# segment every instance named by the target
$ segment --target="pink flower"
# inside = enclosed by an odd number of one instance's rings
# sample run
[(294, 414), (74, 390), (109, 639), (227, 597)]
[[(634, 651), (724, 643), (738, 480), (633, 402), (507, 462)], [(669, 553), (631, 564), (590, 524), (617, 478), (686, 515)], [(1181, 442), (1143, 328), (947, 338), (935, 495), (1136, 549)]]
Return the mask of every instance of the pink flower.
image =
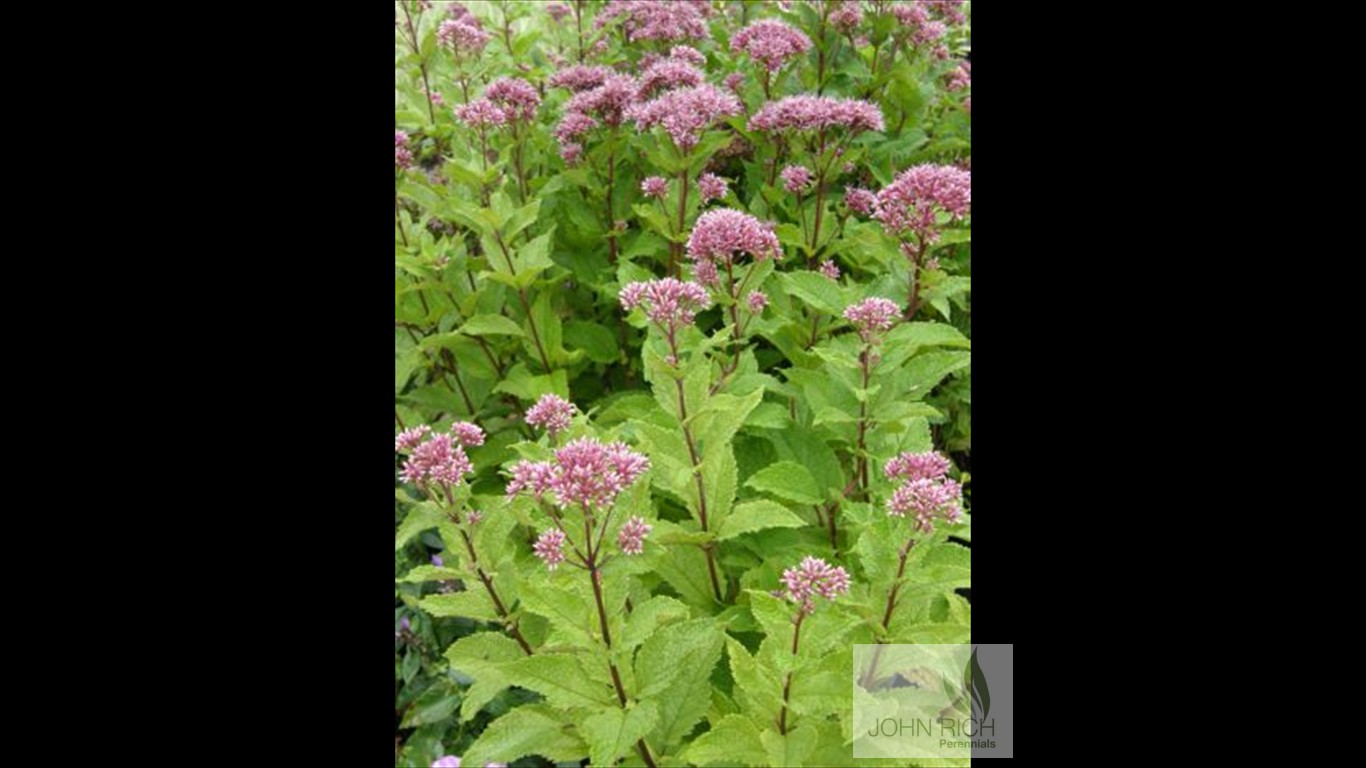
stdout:
[(706, 62), (705, 56), (694, 48), (684, 45), (678, 45), (670, 49), (669, 58), (691, 64), (697, 67), (704, 67)]
[(865, 343), (875, 343), (880, 335), (890, 329), (898, 320), (901, 311), (897, 304), (885, 298), (873, 297), (847, 307), (842, 315), (855, 326)]
[(405, 131), (396, 131), (396, 167), (400, 169), (406, 169), (412, 166), (412, 155), (410, 151), (406, 146), (409, 138)]
[(920, 479), (936, 479), (944, 477), (950, 466), (949, 460), (938, 452), (931, 451), (922, 453), (905, 452), (889, 460), (884, 467), (885, 474), (890, 478), (898, 478), (907, 480)]
[(552, 436), (567, 429), (570, 425), (571, 420), (577, 409), (574, 404), (554, 394), (544, 394), (526, 413), (526, 423), (543, 428)]
[(698, 283), (704, 286), (713, 287), (717, 285), (719, 280), (719, 276), (717, 268), (714, 262), (707, 260), (695, 262), (694, 269), (694, 280)]
[(738, 95), (744, 80), (744, 76), (739, 71), (728, 75), (724, 78), (723, 83), (726, 88)]
[(651, 176), (644, 179), (641, 184), (641, 190), (644, 196), (652, 198), (658, 198), (662, 199), (667, 193), (667, 182), (663, 177), (657, 176)]
[(539, 500), (545, 493), (551, 489), (552, 468), (549, 462), (534, 462), (526, 460), (521, 460), (512, 469), (513, 478), (509, 483), (506, 490), (506, 495), (510, 498), (525, 490), (530, 490), (533, 496)]
[(802, 611), (808, 614), (814, 612), (814, 597), (819, 596), (828, 600), (832, 600), (849, 589), (849, 574), (841, 567), (831, 566), (822, 559), (807, 555), (798, 566), (784, 570), (782, 578), (785, 588), (785, 598), (801, 604)]
[(970, 62), (966, 61), (962, 61), (947, 77), (947, 89), (951, 91), (963, 90), (970, 87), (971, 83), (970, 66)]
[(683, 86), (696, 86), (704, 81), (704, 73), (686, 61), (671, 58), (659, 61), (646, 68), (641, 76), (638, 98), (647, 99), (657, 91), (677, 88)]
[(420, 443), (425, 435), (430, 432), (430, 427), (426, 425), (420, 425), (400, 432), (397, 436), (395, 443), (395, 451), (399, 453), (408, 453)]
[(768, 297), (763, 292), (757, 291), (751, 291), (747, 297), (747, 304), (751, 313), (758, 314), (762, 312), (769, 302)]
[(596, 115), (607, 126), (616, 126), (621, 124), (629, 108), (636, 104), (639, 86), (635, 78), (623, 75), (611, 74), (604, 77), (601, 84), (578, 93), (565, 105), (566, 112), (576, 112)]
[(461, 768), (461, 758), (458, 756), (443, 756), (432, 762), (430, 768)]
[(544, 561), (548, 570), (553, 571), (566, 559), (563, 549), (565, 538), (564, 533), (557, 529), (548, 529), (539, 536), (533, 547), (535, 555)]
[(472, 509), (467, 513), (466, 518), (469, 525), (473, 526), (481, 522), (484, 516), (482, 512)]
[(576, 93), (601, 86), (609, 76), (614, 74), (611, 69), (601, 66), (576, 65), (557, 70), (549, 79), (548, 84), (553, 87), (562, 87)]
[(697, 186), (703, 203), (723, 198), (727, 195), (728, 184), (725, 179), (710, 173), (705, 173), (697, 178)]
[(572, 10), (569, 6), (562, 2), (551, 2), (544, 8), (554, 21), (559, 22), (567, 16), (571, 14)]
[(697, 312), (710, 306), (711, 301), (706, 289), (696, 283), (679, 281), (673, 278), (665, 278), (644, 282), (632, 282), (621, 289), (619, 296), (622, 306), (628, 312), (642, 305), (649, 320), (671, 335), (681, 326), (691, 324)]
[(707, 83), (696, 86), (667, 91), (651, 101), (631, 105), (625, 112), (626, 117), (635, 120), (638, 130), (645, 131), (657, 125), (663, 127), (678, 148), (686, 152), (698, 143), (701, 133), (722, 117), (741, 114), (742, 105), (732, 94), (726, 93)]
[(881, 112), (876, 105), (866, 101), (818, 96), (803, 95), (787, 97), (767, 104), (749, 120), (748, 126), (750, 130), (769, 132), (793, 130), (804, 131), (820, 130), (837, 127), (853, 133), (869, 130), (883, 131), (886, 126)]
[(429, 99), (434, 106), (444, 106), (444, 99), (440, 92), (432, 92), (427, 95), (429, 95)]
[(481, 129), (489, 126), (496, 127), (504, 125), (508, 120), (504, 111), (487, 99), (477, 99), (467, 104), (456, 107), (453, 111), (456, 118), (472, 128)]
[(561, 145), (577, 143), (573, 141), (599, 125), (598, 121), (586, 114), (575, 112), (567, 112), (553, 132), (554, 135)]
[(775, 72), (780, 69), (785, 61), (808, 51), (812, 44), (810, 39), (802, 32), (780, 21), (769, 19), (762, 19), (740, 30), (731, 40), (731, 50), (737, 52), (744, 52), (760, 63), (770, 72)]
[(415, 485), (421, 485), (427, 482), (436, 482), (443, 485), (454, 485), (463, 481), (464, 476), (473, 472), (473, 467), (460, 445), (453, 442), (451, 435), (445, 434), (436, 434), (413, 449), (402, 470), (402, 476), (405, 481)]
[(922, 477), (907, 481), (897, 489), (887, 503), (889, 516), (898, 517), (912, 516), (915, 520), (915, 528), (925, 533), (933, 532), (933, 518), (940, 517), (952, 524), (961, 518), (961, 485), (948, 478), (934, 479)]
[(595, 19), (595, 26), (599, 28), (620, 18), (624, 18), (623, 27), (628, 41), (649, 40), (677, 41), (687, 39), (700, 39), (710, 37), (701, 5), (693, 2), (681, 2), (677, 0), (610, 0)]
[(638, 516), (631, 516), (618, 532), (618, 544), (623, 553), (627, 555), (639, 555), (643, 550), (643, 543), (645, 538), (653, 528)]
[(576, 143), (561, 145), (560, 154), (563, 160), (569, 165), (573, 165), (579, 158), (583, 149), (581, 145)]
[(521, 78), (503, 77), (492, 82), (485, 90), (485, 98), (502, 108), (508, 121), (516, 120), (531, 121), (541, 100), (535, 88)]
[(846, 187), (845, 204), (850, 210), (860, 215), (868, 216), (875, 210), (877, 201), (875, 194), (865, 189), (854, 187)]
[(480, 427), (470, 422), (455, 422), (450, 429), (453, 438), (461, 445), (465, 447), (475, 447), (483, 445), (485, 438), (485, 433)]
[(809, 170), (802, 166), (794, 165), (788, 165), (781, 171), (780, 176), (785, 182), (784, 187), (788, 192), (795, 193), (802, 193), (810, 183), (811, 179), (811, 175)]
[(770, 257), (780, 260), (783, 255), (780, 243), (771, 228), (750, 215), (734, 209), (719, 208), (706, 211), (698, 219), (687, 243), (688, 257), (695, 261), (719, 261), (723, 263), (731, 263), (736, 253), (747, 253), (758, 261)]
[(608, 509), (620, 493), (632, 484), (649, 466), (648, 457), (632, 451), (623, 443), (604, 444), (592, 438), (585, 437), (570, 442), (555, 452), (555, 460), (551, 466), (550, 486), (556, 495), (559, 506), (563, 508), (575, 504), (591, 508)]
[(829, 18), (832, 24), (842, 32), (848, 32), (862, 23), (863, 17), (859, 0), (846, 0), (837, 4), (831, 3)]
[(825, 260), (819, 267), (819, 273), (832, 280), (837, 280), (841, 277), (841, 272), (838, 266), (831, 260)]
[(873, 215), (890, 235), (897, 236), (913, 232), (927, 242), (933, 242), (938, 236), (936, 214), (943, 211), (955, 220), (969, 213), (971, 199), (970, 172), (951, 166), (921, 164), (902, 172), (886, 187), (877, 194), (877, 209)]
[(437, 38), (440, 43), (454, 49), (458, 52), (468, 52), (472, 53), (482, 51), (490, 39), (490, 34), (483, 29), (476, 18), (468, 15), (458, 19), (454, 18), (441, 22), (437, 32)]

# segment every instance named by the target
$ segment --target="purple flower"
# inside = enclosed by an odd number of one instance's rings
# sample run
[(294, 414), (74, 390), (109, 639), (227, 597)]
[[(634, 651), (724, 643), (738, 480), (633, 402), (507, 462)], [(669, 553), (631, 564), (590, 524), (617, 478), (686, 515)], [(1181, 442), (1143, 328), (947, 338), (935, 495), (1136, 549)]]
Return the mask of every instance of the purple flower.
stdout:
[(890, 329), (899, 318), (900, 309), (897, 304), (885, 298), (873, 297), (847, 307), (842, 315), (855, 326), (865, 343), (876, 343), (880, 334)]
[(703, 203), (723, 198), (727, 195), (728, 185), (726, 179), (710, 173), (705, 173), (697, 178), (697, 186)]
[(528, 488), (539, 498), (548, 489), (555, 494), (558, 505), (563, 508), (575, 504), (591, 508), (608, 509), (618, 494), (634, 483), (649, 466), (648, 457), (632, 451), (623, 443), (604, 444), (592, 438), (585, 437), (570, 442), (555, 452), (553, 462), (536, 463), (524, 461), (513, 467), (514, 480), (508, 487), (508, 495), (512, 496)]
[(894, 236), (913, 232), (926, 242), (934, 242), (938, 236), (937, 213), (945, 212), (953, 219), (958, 219), (970, 212), (971, 192), (971, 172), (951, 166), (921, 164), (904, 171), (877, 194), (877, 205), (872, 217), (882, 222), (885, 231)]
[(778, 71), (785, 61), (808, 51), (812, 44), (810, 39), (802, 32), (780, 21), (769, 19), (762, 19), (740, 30), (731, 40), (732, 51), (745, 53), (760, 63), (770, 72)]
[(830, 9), (829, 18), (832, 24), (842, 32), (848, 32), (862, 23), (863, 17), (859, 0), (846, 0), (842, 2), (827, 4)]
[(710, 127), (721, 117), (740, 114), (743, 110), (740, 102), (731, 94), (721, 91), (708, 83), (697, 86), (670, 90), (647, 102), (634, 104), (627, 108), (625, 115), (636, 122), (637, 130), (644, 131), (658, 125), (663, 127), (678, 148), (686, 152), (697, 144), (703, 131)]
[(751, 291), (747, 297), (747, 304), (751, 313), (758, 314), (762, 312), (769, 302), (768, 296), (760, 291)]
[(947, 89), (951, 91), (962, 90), (971, 87), (970, 62), (966, 61), (962, 61), (947, 77)]
[(849, 587), (849, 575), (843, 568), (830, 565), (822, 559), (807, 555), (798, 566), (786, 569), (783, 573), (782, 580), (785, 587), (785, 597), (801, 605), (802, 611), (808, 614), (814, 612), (814, 597), (818, 596), (832, 601), (840, 594), (847, 592)]
[(475, 447), (483, 445), (485, 438), (485, 433), (481, 428), (470, 422), (454, 422), (450, 430), (451, 434), (460, 445), (466, 447)]
[(594, 115), (609, 127), (621, 125), (626, 116), (627, 110), (637, 103), (639, 85), (635, 78), (625, 75), (609, 74), (604, 76), (601, 84), (576, 93), (565, 106), (566, 113), (574, 112)]
[(600, 28), (620, 18), (624, 18), (623, 27), (628, 41), (649, 40), (677, 41), (687, 39), (700, 39), (709, 37), (709, 32), (705, 23), (703, 7), (708, 4), (675, 0), (609, 0), (595, 19), (595, 26)]
[(667, 192), (667, 182), (663, 177), (657, 176), (651, 176), (644, 179), (641, 184), (641, 191), (646, 197), (663, 199)]
[(475, 17), (468, 15), (462, 18), (445, 20), (441, 23), (437, 31), (437, 38), (440, 43), (454, 49), (458, 52), (475, 53), (482, 51), (490, 39), (490, 34), (482, 28)]
[(508, 77), (502, 77), (492, 82), (485, 90), (485, 98), (502, 108), (508, 121), (518, 120), (531, 121), (541, 100), (537, 90), (523, 79)]
[(723, 83), (726, 88), (737, 95), (738, 95), (744, 80), (744, 76), (739, 71), (728, 75), (724, 78)]
[(542, 396), (526, 413), (526, 423), (543, 428), (552, 436), (567, 429), (570, 425), (571, 420), (577, 409), (574, 404), (554, 394), (549, 393)]
[(430, 427), (426, 425), (420, 425), (400, 432), (396, 437), (395, 446), (395, 451), (399, 453), (405, 453), (409, 452), (421, 442), (425, 435), (430, 432)]
[(442, 557), (438, 554), (432, 554), (430, 560), (431, 558), (431, 564), (437, 567), (444, 567), (444, 561)]
[(569, 6), (562, 2), (551, 2), (544, 8), (554, 21), (559, 22), (567, 16), (571, 14), (572, 10)]
[(454, 485), (463, 481), (464, 475), (473, 473), (473, 467), (460, 445), (454, 442), (450, 434), (436, 434), (413, 449), (402, 470), (402, 476), (405, 481), (415, 485), (421, 485), (426, 482), (433, 481), (443, 485)]
[(553, 87), (562, 87), (576, 93), (601, 86), (609, 76), (614, 74), (612, 70), (606, 67), (581, 65), (576, 64), (559, 70), (549, 78), (548, 84)]
[(811, 173), (807, 168), (797, 165), (788, 165), (781, 171), (780, 176), (785, 182), (784, 186), (787, 191), (791, 193), (802, 193), (810, 183), (811, 179)]
[(625, 555), (639, 555), (643, 550), (643, 541), (652, 529), (651, 525), (645, 523), (643, 519), (637, 516), (631, 516), (618, 532), (618, 546)]
[(946, 478), (932, 479), (925, 476), (905, 481), (893, 494), (887, 503), (889, 516), (900, 517), (912, 516), (915, 520), (914, 528), (927, 534), (933, 531), (933, 519), (938, 517), (955, 524), (961, 516), (961, 486), (955, 481)]
[(819, 273), (832, 280), (837, 280), (841, 277), (841, 272), (838, 266), (831, 260), (824, 260), (819, 267)]
[(670, 49), (669, 58), (691, 64), (697, 67), (704, 67), (706, 62), (705, 56), (694, 48), (684, 45), (678, 45)]
[(696, 86), (704, 81), (704, 73), (686, 61), (670, 58), (658, 61), (645, 69), (640, 79), (638, 98), (643, 99), (648, 98), (658, 91), (672, 89), (684, 86)]
[(574, 165), (582, 153), (582, 145), (574, 143), (572, 144), (565, 144), (561, 146), (560, 155), (567, 165)]
[(950, 462), (947, 458), (935, 451), (920, 453), (905, 452), (885, 463), (884, 472), (890, 478), (898, 478), (907, 480), (922, 479), (938, 479), (945, 476), (950, 466)]
[(507, 121), (507, 117), (504, 111), (487, 99), (477, 99), (467, 104), (455, 107), (453, 111), (456, 118), (470, 127), (478, 129), (490, 126), (495, 127), (504, 125)]
[(871, 191), (856, 187), (846, 187), (845, 204), (851, 211), (860, 215), (867, 216), (871, 215), (876, 208), (877, 198)]
[(402, 631), (406, 632), (410, 631), (411, 626), (409, 617), (405, 616), (400, 619), (400, 627)]
[(539, 536), (533, 547), (535, 555), (544, 561), (548, 570), (554, 571), (565, 558), (563, 548), (565, 537), (559, 529), (548, 529)]
[(518, 462), (512, 469), (512, 479), (507, 486), (506, 493), (508, 497), (514, 496), (524, 490), (530, 490), (538, 500), (551, 488), (552, 471), (549, 462), (535, 462), (524, 460)]
[(478, 510), (472, 510), (467, 513), (466, 518), (469, 525), (473, 526), (481, 522), (484, 517), (483, 513)]
[(406, 147), (409, 138), (405, 131), (396, 131), (396, 167), (400, 169), (406, 169), (412, 166), (412, 155), (410, 150)]
[(718, 284), (719, 276), (717, 268), (714, 262), (707, 260), (699, 261), (694, 264), (694, 280), (703, 286), (714, 287)]
[(706, 211), (698, 219), (687, 243), (687, 255), (694, 261), (719, 261), (724, 264), (731, 263), (736, 253), (747, 253), (757, 261), (770, 257), (780, 260), (784, 254), (777, 237), (769, 226), (750, 215), (737, 210), (721, 208)]
[(691, 324), (697, 312), (710, 306), (711, 301), (706, 289), (697, 283), (680, 281), (671, 277), (643, 282), (632, 282), (623, 287), (618, 297), (625, 311), (629, 312), (637, 306), (642, 306), (648, 319), (671, 335), (681, 326)]
[(811, 131), (832, 128), (842, 128), (852, 134), (868, 130), (882, 131), (886, 127), (881, 111), (876, 105), (866, 101), (806, 95), (788, 97), (767, 104), (749, 120), (748, 129), (767, 132), (786, 131)]

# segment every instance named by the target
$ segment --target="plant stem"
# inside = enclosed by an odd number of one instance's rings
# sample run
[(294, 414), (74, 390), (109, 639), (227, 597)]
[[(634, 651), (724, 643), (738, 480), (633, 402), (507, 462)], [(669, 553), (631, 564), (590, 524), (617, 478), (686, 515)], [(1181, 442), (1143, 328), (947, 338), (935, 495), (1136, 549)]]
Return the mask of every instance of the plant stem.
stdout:
[[(698, 502), (699, 520), (702, 531), (707, 533), (708, 527), (705, 487), (700, 458), (688, 419), (685, 395), (682, 379), (675, 378), (679, 410), (679, 417), (691, 461), (698, 494)], [(711, 544), (709, 542), (701, 546), (706, 557), (709, 576), (717, 602), (723, 602), (722, 596)], [(675, 364), (679, 363), (679, 358), (674, 329), (670, 328), (666, 334)]]
[(615, 220), (613, 205), (613, 195), (615, 172), (616, 129), (614, 125), (609, 140), (609, 153), (606, 201), (609, 250), (609, 264), (615, 265), (617, 258), (617, 250)]
[[(790, 686), (792, 679), (792, 673), (790, 670), (785, 676), (783, 692), (783, 704), (780, 714), (778, 726), (780, 734), (786, 734), (786, 716), (790, 692)], [(793, 641), (791, 650), (794, 657), (798, 654), (800, 630), (805, 616), (805, 611), (800, 609), (795, 621)]]
[(400, 233), (403, 244), (406, 249), (410, 246), (406, 235), (406, 231), (401, 222), (400, 205), (398, 194), (396, 189), (395, 201), (396, 219), (396, 225)]
[[(685, 156), (684, 167), (679, 176), (680, 186), (680, 195), (679, 199), (677, 233), (681, 236), (685, 229), (686, 206), (688, 194), (688, 161)], [(671, 247), (671, 253), (677, 251), (678, 257), (675, 261), (671, 256), (670, 275), (677, 277), (676, 269), (681, 269), (684, 247), (682, 243), (673, 243)]]
[[(904, 575), (907, 557), (911, 548), (915, 543), (915, 539), (909, 539), (899, 552), (899, 564), (897, 574), (889, 594), (887, 604), (882, 623), (882, 630), (885, 636), (889, 631), (890, 622), (895, 606), (901, 580)], [(869, 690), (876, 680), (877, 669), (882, 653), (882, 645), (881, 641), (875, 649), (870, 666), (860, 680), (860, 684), (865, 690)]]
[(862, 494), (866, 495), (868, 486), (866, 450), (867, 416), (867, 391), (870, 375), (870, 361), (871, 345), (866, 343), (860, 354), (860, 362), (862, 377), (863, 398), (860, 402), (860, 413), (859, 417), (855, 472), (855, 476), (859, 483), (859, 488)]
[(417, 35), (412, 18), (406, 3), (401, 4), (404, 13), (413, 51), (418, 58), (420, 71), (427, 96), (426, 100), (429, 111), (430, 122), (435, 123), (434, 110), (430, 97), (431, 91), (427, 75), (425, 58), (421, 55), (420, 44), (417, 39)]
[(447, 366), (453, 375), (458, 389), (466, 406), (468, 412), (471, 416), (476, 412), (471, 399), (460, 377), (457, 363), (453, 355), (449, 349), (441, 349), (442, 357), (446, 360)]
[[(525, 288), (519, 287), (518, 292), (520, 302), (527, 318), (533, 339), (546, 373), (550, 373), (552, 369), (548, 362), (548, 358), (542, 345), (538, 331), (530, 307)], [(494, 231), (495, 240), (499, 246), (511, 275), (515, 276), (516, 272), (506, 244), (499, 233)]]
[(917, 237), (918, 245), (915, 249), (910, 270), (908, 297), (908, 304), (904, 318), (908, 321), (912, 320), (919, 304), (919, 291), (918, 270), (927, 247), (924, 239)]

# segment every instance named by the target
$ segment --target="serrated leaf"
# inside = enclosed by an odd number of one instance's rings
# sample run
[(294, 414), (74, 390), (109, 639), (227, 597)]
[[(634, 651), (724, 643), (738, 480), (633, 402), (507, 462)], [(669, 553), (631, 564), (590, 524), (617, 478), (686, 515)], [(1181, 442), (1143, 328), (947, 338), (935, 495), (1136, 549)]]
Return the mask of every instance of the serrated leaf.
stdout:
[(551, 706), (564, 709), (596, 709), (607, 706), (616, 706), (616, 700), (607, 677), (606, 665), (599, 673), (587, 670), (579, 658), (565, 655), (536, 655), (510, 662), (502, 667), (512, 683), (543, 694)]
[(461, 333), (473, 336), (502, 335), (525, 336), (525, 332), (516, 322), (500, 314), (478, 314), (468, 319), (459, 329)]
[(419, 583), (433, 581), (445, 581), (458, 579), (462, 576), (458, 570), (448, 567), (440, 567), (433, 565), (424, 564), (413, 567), (404, 577), (396, 579), (397, 582), (408, 583)]
[(805, 526), (806, 522), (786, 507), (769, 500), (757, 500), (739, 504), (723, 521), (717, 532), (717, 540), (724, 540), (736, 537), (746, 533), (773, 528), (799, 528)]
[(712, 765), (727, 765), (763, 766), (768, 765), (768, 757), (758, 729), (748, 716), (737, 714), (729, 714), (713, 725), (710, 731), (699, 736), (681, 756), (689, 762), (701, 766)]
[(413, 506), (396, 531), (396, 551), (402, 549), (405, 544), (422, 531), (436, 527), (438, 523), (445, 519), (445, 515), (440, 507), (430, 502), (422, 502)]
[(661, 629), (644, 642), (635, 657), (635, 671), (639, 689), (636, 695), (642, 699), (666, 692), (685, 675), (698, 675), (709, 676), (711, 665), (703, 666), (710, 657), (712, 666), (719, 655), (723, 635), (712, 620), (708, 617), (670, 625)]
[(627, 620), (625, 629), (620, 642), (621, 647), (629, 650), (641, 644), (661, 627), (689, 618), (690, 611), (684, 603), (667, 596), (657, 595), (635, 607)]
[(819, 488), (806, 467), (791, 461), (782, 461), (771, 465), (757, 472), (746, 481), (746, 486), (762, 492), (769, 493), (784, 499), (804, 504), (818, 504), (824, 501)]
[(579, 729), (589, 747), (590, 766), (611, 766), (621, 757), (634, 749), (634, 745), (650, 731), (658, 721), (658, 709), (656, 703), (649, 701), (641, 701), (627, 710), (612, 708), (584, 718)]
[(808, 271), (779, 273), (778, 278), (787, 293), (796, 296), (815, 309), (827, 315), (840, 316), (844, 310), (845, 300), (838, 284), (821, 274)]
[(489, 762), (511, 762), (530, 755), (538, 755), (552, 761), (577, 761), (587, 754), (588, 748), (577, 734), (572, 723), (549, 707), (533, 704), (518, 707), (491, 723), (464, 754), (464, 762), (470, 765), (483, 765)]
[[(764, 730), (760, 735), (771, 766), (801, 766), (816, 746), (817, 734), (813, 726), (804, 724), (790, 730), (784, 735), (775, 731)], [(789, 720), (793, 715), (789, 712)]]
[(583, 350), (589, 359), (595, 362), (606, 363), (616, 362), (620, 356), (617, 340), (611, 331), (597, 323), (573, 320), (563, 324), (563, 340), (574, 348)]
[(459, 592), (434, 594), (423, 597), (418, 607), (435, 617), (461, 617), (486, 621), (500, 621), (497, 611), (487, 593), (481, 586), (476, 590), (468, 590)]

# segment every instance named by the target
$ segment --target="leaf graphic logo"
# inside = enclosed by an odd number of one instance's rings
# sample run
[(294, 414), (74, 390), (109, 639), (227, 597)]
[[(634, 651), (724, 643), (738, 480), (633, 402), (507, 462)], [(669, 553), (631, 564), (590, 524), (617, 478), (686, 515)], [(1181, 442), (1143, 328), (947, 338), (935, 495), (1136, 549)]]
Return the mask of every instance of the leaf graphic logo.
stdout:
[(979, 722), (985, 719), (989, 711), (990, 701), (989, 691), (985, 677), (978, 660), (978, 651), (974, 649), (968, 664), (964, 672), (964, 690), (970, 692), (974, 707), (979, 713), (975, 719)]

